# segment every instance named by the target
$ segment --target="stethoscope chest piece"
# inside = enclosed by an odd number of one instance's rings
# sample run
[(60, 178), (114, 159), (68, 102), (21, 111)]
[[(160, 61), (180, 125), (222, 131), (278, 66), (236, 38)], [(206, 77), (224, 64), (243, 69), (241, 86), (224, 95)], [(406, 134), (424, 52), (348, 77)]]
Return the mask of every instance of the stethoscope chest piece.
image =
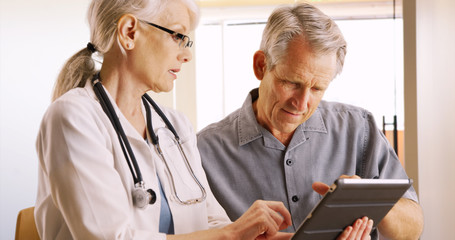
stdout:
[(156, 198), (156, 193), (151, 189), (147, 189), (147, 190), (143, 187), (135, 187), (132, 192), (133, 201), (133, 205), (141, 209), (145, 209), (149, 204), (153, 204), (156, 202), (157, 196)]

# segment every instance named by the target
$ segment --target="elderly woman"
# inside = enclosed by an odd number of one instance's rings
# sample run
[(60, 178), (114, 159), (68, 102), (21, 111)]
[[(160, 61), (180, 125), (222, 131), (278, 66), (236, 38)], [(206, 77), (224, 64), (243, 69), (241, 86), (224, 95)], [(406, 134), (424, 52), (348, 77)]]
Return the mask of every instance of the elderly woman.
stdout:
[[(196, 4), (189, 0), (93, 0), (88, 11), (91, 36), (91, 42), (68, 61), (59, 76), (54, 91), (53, 102), (44, 116), (37, 140), (37, 149), (40, 161), (39, 167), (39, 184), (35, 215), (39, 234), (42, 239), (167, 239), (254, 239), (259, 236), (290, 236), (277, 232), (291, 223), (290, 216), (282, 203), (257, 201), (242, 218), (232, 223), (212, 194), (201, 166), (195, 135), (188, 120), (182, 115), (170, 109), (161, 109), (146, 95), (146, 91), (163, 92), (170, 91), (183, 63), (190, 61), (192, 41), (186, 34), (195, 28), (198, 20), (198, 10)], [(92, 55), (95, 51), (103, 57), (101, 69), (96, 71)]]

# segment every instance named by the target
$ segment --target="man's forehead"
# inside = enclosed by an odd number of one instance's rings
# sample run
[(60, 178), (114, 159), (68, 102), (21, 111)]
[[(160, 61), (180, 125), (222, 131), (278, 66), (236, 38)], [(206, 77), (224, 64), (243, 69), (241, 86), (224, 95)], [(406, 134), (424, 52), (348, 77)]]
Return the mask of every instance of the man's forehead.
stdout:
[(294, 51), (290, 51), (288, 55), (283, 56), (282, 60), (277, 63), (273, 70), (276, 75), (281, 78), (286, 78), (295, 80), (309, 78), (315, 78), (331, 81), (335, 75), (336, 71), (336, 53), (324, 54), (316, 54), (303, 47), (298, 50)]

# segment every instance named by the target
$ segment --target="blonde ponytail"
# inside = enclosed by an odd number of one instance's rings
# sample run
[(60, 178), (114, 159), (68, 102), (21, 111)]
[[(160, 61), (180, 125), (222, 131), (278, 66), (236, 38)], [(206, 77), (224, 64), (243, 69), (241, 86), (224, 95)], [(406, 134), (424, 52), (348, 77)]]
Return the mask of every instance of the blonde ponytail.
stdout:
[(52, 99), (53, 102), (59, 97), (68, 91), (74, 88), (79, 87), (84, 87), (86, 83), (86, 80), (92, 76), (96, 73), (95, 67), (95, 63), (91, 56), (93, 52), (87, 48), (84, 48), (77, 53), (68, 60), (63, 67), (59, 75), (55, 84)]
[[(111, 49), (117, 37), (117, 22), (123, 14), (133, 14), (141, 19), (150, 19), (157, 16), (165, 10), (167, 5), (174, 0), (92, 0), (88, 12), (88, 21), (90, 28), (90, 42), (92, 44), (81, 50), (68, 60), (61, 71), (55, 84), (52, 99), (54, 101), (63, 94), (72, 89), (78, 87), (84, 87), (87, 80), (96, 73), (95, 62), (92, 58), (92, 53), (96, 51), (99, 56), (103, 58), (104, 54)], [(179, 0), (188, 7), (190, 14), (191, 29), (195, 28), (198, 22), (199, 16), (199, 12), (196, 4), (194, 0)]]

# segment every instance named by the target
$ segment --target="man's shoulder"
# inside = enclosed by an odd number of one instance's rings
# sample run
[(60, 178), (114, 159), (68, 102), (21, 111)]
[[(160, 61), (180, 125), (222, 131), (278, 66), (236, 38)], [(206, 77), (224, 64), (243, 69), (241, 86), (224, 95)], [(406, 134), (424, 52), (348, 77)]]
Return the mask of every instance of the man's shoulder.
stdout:
[(339, 116), (342, 116), (346, 114), (358, 116), (364, 118), (371, 114), (369, 111), (361, 107), (356, 106), (344, 103), (338, 102), (325, 101), (321, 101), (318, 107), (318, 109), (321, 113), (323, 117), (335, 114)]
[(372, 126), (376, 124), (372, 113), (364, 108), (344, 103), (336, 102), (325, 101), (321, 101), (317, 109), (324, 124), (327, 129), (340, 129), (340, 126), (350, 126), (344, 129), (350, 129), (354, 126), (360, 127), (361, 126), (370, 125)]

